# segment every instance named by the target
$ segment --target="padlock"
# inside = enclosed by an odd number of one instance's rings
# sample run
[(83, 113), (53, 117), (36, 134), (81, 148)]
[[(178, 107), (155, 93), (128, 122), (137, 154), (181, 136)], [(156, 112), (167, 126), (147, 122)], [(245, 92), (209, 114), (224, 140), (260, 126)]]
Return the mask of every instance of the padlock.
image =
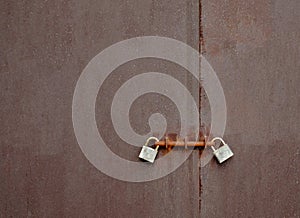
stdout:
[(150, 147), (148, 147), (148, 145), (151, 140), (156, 140), (154, 141), (159, 142), (159, 139), (155, 137), (151, 137), (149, 138), (148, 138), (145, 144), (142, 148), (141, 153), (140, 151), (139, 158), (140, 158), (149, 162), (153, 163), (158, 152), (159, 145), (158, 147), (157, 145), (155, 149), (154, 149)]
[(217, 149), (215, 149), (212, 145), (211, 147), (213, 151), (213, 153), (216, 157), (218, 159), (219, 163), (222, 163), (234, 155), (232, 151), (229, 146), (225, 143), (223, 139), (219, 137), (215, 137), (212, 141), (213, 143), (216, 140), (220, 140), (223, 144), (223, 146), (221, 146)]

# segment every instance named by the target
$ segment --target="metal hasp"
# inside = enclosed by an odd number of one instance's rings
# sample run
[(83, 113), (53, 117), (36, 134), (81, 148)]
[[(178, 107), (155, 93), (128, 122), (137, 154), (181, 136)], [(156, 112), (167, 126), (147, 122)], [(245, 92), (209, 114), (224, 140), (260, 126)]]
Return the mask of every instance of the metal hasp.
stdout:
[(156, 140), (154, 141), (159, 142), (159, 139), (155, 137), (151, 137), (149, 138), (148, 138), (145, 144), (142, 148), (141, 153), (140, 151), (139, 158), (140, 158), (151, 163), (154, 163), (156, 155), (157, 155), (159, 146), (155, 146), (157, 147), (154, 149), (150, 147), (148, 147), (148, 145), (151, 140)]
[(213, 151), (213, 153), (217, 159), (219, 163), (222, 163), (234, 155), (232, 151), (229, 146), (225, 143), (223, 139), (219, 137), (215, 137), (212, 141), (213, 142), (217, 140), (220, 140), (223, 144), (223, 146), (221, 146), (217, 149), (215, 149), (212, 145), (211, 147)]

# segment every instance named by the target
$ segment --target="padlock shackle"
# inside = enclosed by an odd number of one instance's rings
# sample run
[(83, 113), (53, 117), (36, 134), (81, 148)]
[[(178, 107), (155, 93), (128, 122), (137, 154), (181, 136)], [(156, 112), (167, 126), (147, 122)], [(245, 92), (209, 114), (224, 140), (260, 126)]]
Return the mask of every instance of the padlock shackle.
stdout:
[(226, 144), (224, 140), (220, 137), (216, 137), (212, 139), (212, 142), (217, 141), (215, 140), (219, 140), (225, 145)]
[(211, 147), (214, 153), (216, 150), (213, 146), (212, 146)]
[(146, 147), (148, 145), (151, 140), (156, 140), (154, 141), (159, 142), (159, 139), (155, 137), (149, 137), (146, 142), (145, 145)]
[[(214, 138), (213, 138), (211, 142), (216, 142), (214, 141), (219, 140), (224, 144), (222, 145), (226, 145), (225, 141), (220, 137), (216, 137)], [(212, 149), (215, 153), (216, 149), (213, 147), (215, 146), (211, 146)]]

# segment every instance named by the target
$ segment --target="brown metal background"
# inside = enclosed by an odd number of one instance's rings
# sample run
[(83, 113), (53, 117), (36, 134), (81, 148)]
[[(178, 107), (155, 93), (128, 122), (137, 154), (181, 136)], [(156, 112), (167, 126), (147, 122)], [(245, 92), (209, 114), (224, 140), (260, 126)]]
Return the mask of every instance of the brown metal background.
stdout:
[[(1, 85), (0, 210), (0, 217), (237, 217), (300, 217), (299, 126), (299, 113), (300, 27), (300, 1), (245, 1), (203, 0), (200, 5), (202, 22), (199, 27), (199, 1), (121, 1), (97, 0), (77, 1), (58, 0), (46, 1), (19, 1), (13, 0), (0, 2), (1, 37), (0, 42)], [(144, 35), (155, 35), (171, 37), (187, 43), (197, 49), (202, 40), (202, 51), (217, 72), (224, 89), (228, 107), (227, 125), (225, 137), (235, 154), (234, 158), (220, 166), (213, 159), (205, 168), (198, 168), (199, 158), (197, 151), (175, 172), (161, 179), (145, 183), (128, 183), (115, 180), (101, 173), (88, 162), (79, 148), (72, 128), (71, 107), (73, 93), (77, 79), (88, 62), (103, 49), (121, 40)], [(199, 89), (184, 70), (175, 65), (152, 59), (127, 64), (116, 70), (106, 83), (97, 100), (109, 102), (114, 92), (125, 80), (142, 71), (160, 71), (168, 73), (184, 82), (197, 99)], [(145, 123), (148, 113), (164, 109), (166, 114), (176, 111), (174, 105), (166, 99), (151, 95), (136, 102), (131, 112)], [(138, 150), (131, 148), (117, 138), (111, 128), (102, 128), (101, 133), (113, 151), (130, 159), (136, 157)], [(109, 106), (98, 104), (96, 110), (98, 125), (105, 123), (110, 127), (110, 120), (104, 119)], [(210, 124), (209, 105), (203, 91), (201, 112), (203, 123)], [(142, 132), (147, 132), (147, 126), (133, 120), (133, 127)], [(168, 131), (177, 131), (177, 119), (171, 121)], [(164, 102), (165, 108), (160, 108), (150, 101)]]
[[(95, 1), (70, 1), (66, 0), (32, 1), (21, 1), (1, 1), (1, 121), (1, 158), (0, 211), (1, 217), (175, 217), (197, 217), (199, 213), (199, 183), (198, 152), (193, 153), (187, 162), (171, 175), (155, 181), (144, 183), (130, 183), (118, 181), (103, 174), (90, 164), (78, 146), (73, 130), (71, 116), (73, 91), (79, 76), (86, 65), (93, 57), (105, 48), (117, 42), (133, 37), (147, 35), (156, 35), (174, 38), (187, 43), (197, 49), (199, 40), (198, 27), (198, 1), (175, 1), (171, 3), (166, 1), (113, 1), (109, 0)], [(137, 159), (139, 150), (121, 141), (113, 130), (110, 119), (110, 103), (115, 92), (121, 84), (135, 74), (151, 71), (165, 72), (176, 77), (186, 85), (198, 100), (199, 98), (199, 88), (182, 68), (170, 63), (152, 59), (129, 62), (115, 70), (104, 84), (98, 95), (96, 115), (101, 134), (113, 151), (129, 159)], [(163, 109), (160, 105), (164, 105), (164, 114), (176, 113), (176, 107), (168, 100), (158, 96), (149, 95), (137, 100), (132, 108), (132, 126), (141, 133), (147, 132), (147, 115)], [(170, 120), (169, 132), (178, 130), (178, 120)]]
[[(208, 60), (216, 71), (223, 86), (226, 98), (228, 112), (225, 139), (236, 155), (226, 163), (219, 165), (214, 161), (201, 170), (201, 217), (300, 217), (300, 173), (299, 169), (300, 155), (300, 140), (299, 136), (300, 120), (299, 114), (300, 54), (300, 1), (262, 1), (258, 0), (246, 1), (233, 0), (235, 1), (202, 0), (202, 18), (204, 42), (204, 51)], [(203, 98), (202, 103), (202, 121), (208, 123), (210, 119), (208, 102)]]

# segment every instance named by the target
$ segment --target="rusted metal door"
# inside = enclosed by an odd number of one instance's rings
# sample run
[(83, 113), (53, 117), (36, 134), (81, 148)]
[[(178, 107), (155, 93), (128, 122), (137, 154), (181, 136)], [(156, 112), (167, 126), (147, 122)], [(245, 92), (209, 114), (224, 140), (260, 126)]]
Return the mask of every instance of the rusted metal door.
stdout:
[[(300, 32), (299, 1), (233, 1), (203, 0), (202, 5), (202, 18), (205, 55), (216, 71), (223, 87), (226, 98), (227, 108), (227, 119), (226, 130), (224, 138), (234, 151), (235, 156), (221, 166), (212, 161), (205, 167), (201, 169), (201, 217), (300, 217), (300, 211), (299, 203), (300, 199), (299, 142), (299, 87), (300, 79), (299, 74), (300, 64), (299, 60), (300, 52)], [(210, 119), (208, 103), (203, 99), (202, 121), (208, 123)]]
[[(1, 1), (1, 106), (0, 211), (1, 217), (300, 217), (299, 160), (299, 88), (300, 53), (299, 1), (205, 1), (110, 1), (106, 0), (96, 1), (17, 1)], [(181, 41), (202, 53), (213, 67), (222, 85), (226, 99), (227, 111), (227, 120), (224, 138), (236, 155), (220, 166), (213, 158), (207, 165), (200, 167), (201, 157), (198, 150), (193, 151), (185, 163), (168, 175), (153, 181), (141, 182), (131, 182), (121, 181), (104, 174), (89, 162), (79, 145), (74, 132), (72, 118), (72, 102), (77, 81), (84, 69), (97, 54), (116, 43), (136, 36), (165, 36)], [(110, 150), (125, 159), (138, 161), (139, 148), (131, 146), (119, 137), (114, 128), (110, 115), (113, 98), (118, 89), (128, 80), (142, 73), (151, 72), (161, 72), (171, 76), (182, 82), (192, 95), (197, 104), (200, 99), (201, 122), (208, 126), (211, 122), (211, 108), (205, 92), (185, 68), (168, 61), (151, 58), (144, 58), (130, 61), (116, 68), (103, 83), (96, 99), (95, 116), (99, 131)], [(143, 134), (149, 131), (148, 119), (152, 113), (163, 113), (168, 123), (167, 132), (178, 132), (180, 127), (180, 115), (173, 102), (164, 96), (151, 93), (136, 99), (130, 111), (130, 122), (136, 133)]]
[[(199, 183), (198, 152), (193, 153), (183, 165), (170, 175), (154, 181), (135, 183), (120, 181), (104, 174), (91, 164), (80, 149), (74, 133), (72, 121), (72, 101), (76, 83), (83, 70), (93, 57), (106, 48), (120, 41), (134, 37), (153, 35), (168, 37), (182, 41), (198, 50), (198, 18), (199, 5), (197, 1), (111, 1), (107, 0), (97, 1), (53, 1), (1, 1), (1, 87), (2, 91), (1, 112), (1, 202), (1, 217), (184, 217), (197, 217), (199, 213)], [(117, 136), (110, 117), (110, 107), (115, 93), (123, 83), (138, 74), (148, 72), (164, 72), (182, 81), (195, 96), (199, 96), (199, 85), (193, 83), (187, 72), (181, 67), (166, 61), (150, 58), (130, 61), (114, 70), (103, 84), (97, 98), (96, 115), (99, 131), (111, 150), (123, 158), (137, 160), (139, 149), (131, 146)], [(178, 131), (178, 119), (168, 119), (177, 108), (168, 98), (154, 94), (136, 100), (132, 106), (131, 123), (140, 134), (147, 132), (149, 114), (163, 111), (169, 121), (168, 131)]]

